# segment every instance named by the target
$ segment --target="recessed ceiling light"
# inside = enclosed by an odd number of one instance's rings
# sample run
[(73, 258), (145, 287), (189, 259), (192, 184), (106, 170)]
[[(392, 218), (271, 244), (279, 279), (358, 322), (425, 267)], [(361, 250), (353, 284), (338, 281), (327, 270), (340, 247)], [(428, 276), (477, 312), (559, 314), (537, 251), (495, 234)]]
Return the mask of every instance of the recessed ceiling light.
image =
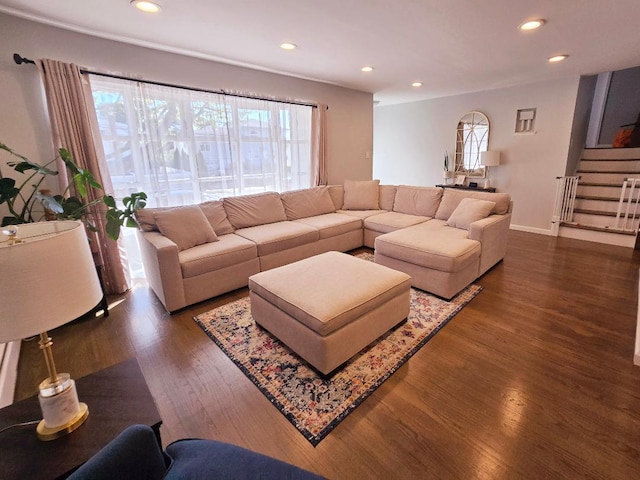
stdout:
[(559, 54), (561, 55), (556, 55), (549, 58), (548, 57), (548, 62), (551, 63), (555, 63), (560, 62), (566, 59), (570, 55), (563, 54)]
[(534, 20), (529, 20), (523, 23), (519, 26), (519, 29), (525, 31), (533, 30), (537, 29), (546, 23), (546, 20), (542, 19), (532, 19)]
[(284, 49), (285, 50), (293, 50), (297, 48), (297, 45), (292, 43), (286, 42), (281, 44), (280, 43), (280, 48)]
[(372, 72), (374, 69), (374, 67), (370, 66), (365, 66), (361, 68), (362, 73), (363, 72)]
[(410, 85), (413, 87), (420, 87), (424, 84), (421, 82), (414, 82)]
[(151, 1), (141, 0), (132, 0), (130, 3), (136, 7), (137, 9), (146, 13), (158, 13), (161, 9), (160, 5), (156, 3)]

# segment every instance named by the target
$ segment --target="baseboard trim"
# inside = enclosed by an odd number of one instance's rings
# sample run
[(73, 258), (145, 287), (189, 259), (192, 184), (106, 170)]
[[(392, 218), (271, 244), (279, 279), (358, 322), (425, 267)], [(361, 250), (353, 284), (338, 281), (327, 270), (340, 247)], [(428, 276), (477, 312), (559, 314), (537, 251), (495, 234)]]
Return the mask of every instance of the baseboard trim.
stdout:
[(517, 225), (511, 224), (509, 229), (531, 233), (540, 234), (550, 236), (554, 236), (552, 229), (544, 229), (532, 227), (521, 225)]
[(17, 377), (17, 367), (21, 342), (20, 340), (0, 345), (0, 409), (13, 403), (15, 388)]

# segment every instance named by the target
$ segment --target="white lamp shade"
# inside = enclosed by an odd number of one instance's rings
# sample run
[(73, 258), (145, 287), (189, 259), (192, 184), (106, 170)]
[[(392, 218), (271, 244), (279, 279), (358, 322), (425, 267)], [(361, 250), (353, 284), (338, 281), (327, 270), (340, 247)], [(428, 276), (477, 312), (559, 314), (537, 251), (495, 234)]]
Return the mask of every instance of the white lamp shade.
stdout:
[(480, 156), (481, 166), (495, 166), (500, 165), (500, 151), (483, 151)]
[(18, 238), (24, 242), (9, 246), (8, 237), (1, 238), (0, 247), (0, 344), (36, 335), (53, 329), (77, 318), (88, 312), (98, 304), (103, 295), (83, 224), (77, 221), (53, 221), (18, 225)]

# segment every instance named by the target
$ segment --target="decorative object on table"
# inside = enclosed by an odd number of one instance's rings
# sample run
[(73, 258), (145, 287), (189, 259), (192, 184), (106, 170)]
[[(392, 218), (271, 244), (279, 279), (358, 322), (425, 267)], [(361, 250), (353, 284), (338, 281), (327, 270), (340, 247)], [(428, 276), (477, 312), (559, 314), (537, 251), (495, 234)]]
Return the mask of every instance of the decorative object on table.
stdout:
[(478, 188), (478, 183), (476, 182), (469, 182), (469, 185), (467, 185), (471, 188)]
[[(246, 297), (197, 316), (194, 320), (287, 419), (315, 446), (421, 348), (481, 291), (481, 287), (472, 284), (451, 300), (447, 301), (417, 289), (411, 288), (411, 308), (408, 320), (373, 342), (348, 362), (330, 378), (324, 379), (305, 362), (277, 339), (255, 324), (251, 315), (250, 300)], [(366, 253), (356, 256), (372, 260), (374, 255)]]
[(449, 183), (449, 180), (454, 177), (453, 176), (454, 172), (450, 170), (449, 166), (449, 156), (448, 152), (444, 152), (444, 164), (443, 179), (445, 180), (445, 184)]
[(460, 186), (464, 185), (466, 177), (465, 175), (456, 175), (455, 178), (455, 185), (460, 185)]
[[(92, 218), (100, 210), (104, 211), (106, 216), (106, 232), (110, 238), (117, 241), (122, 226), (137, 227), (133, 214), (134, 210), (146, 206), (147, 195), (143, 192), (136, 192), (123, 199), (124, 209), (118, 209), (114, 197), (106, 194), (94, 201), (87, 200), (87, 193), (89, 189), (103, 190), (102, 186), (97, 182), (89, 171), (78, 167), (67, 150), (63, 148), (58, 150), (58, 157), (42, 165), (32, 162), (0, 142), (0, 148), (19, 160), (6, 163), (17, 172), (25, 175), (25, 179), (18, 185), (15, 179), (0, 175), (0, 204), (6, 203), (10, 214), (2, 219), (2, 226), (13, 225), (35, 222), (43, 219), (72, 220), (81, 220), (89, 231), (98, 231)], [(59, 158), (64, 164), (71, 179), (62, 195), (51, 195), (49, 190), (40, 189), (45, 179), (51, 176), (57, 176), (59, 172), (51, 168)], [(38, 204), (42, 205), (41, 217), (38, 217)]]
[(38, 424), (37, 433), (42, 440), (52, 440), (71, 432), (80, 426), (88, 416), (88, 405), (79, 402), (74, 382), (67, 373), (57, 373), (51, 349), (52, 342), (47, 332), (84, 315), (99, 303), (103, 296), (83, 224), (79, 221), (53, 221), (32, 223), (11, 227), (12, 231), (17, 228), (11, 246), (7, 237), (0, 238), (0, 263), (2, 270), (0, 277), (0, 288), (3, 298), (0, 304), (0, 344), (37, 335), (40, 335), (40, 347), (44, 353), (49, 375), (39, 386), (39, 399), (44, 419)]
[(496, 166), (500, 165), (500, 151), (493, 150), (489, 151), (485, 151), (481, 153), (481, 165), (487, 169), (487, 175), (484, 186), (486, 189), (491, 187), (489, 175), (489, 167)]

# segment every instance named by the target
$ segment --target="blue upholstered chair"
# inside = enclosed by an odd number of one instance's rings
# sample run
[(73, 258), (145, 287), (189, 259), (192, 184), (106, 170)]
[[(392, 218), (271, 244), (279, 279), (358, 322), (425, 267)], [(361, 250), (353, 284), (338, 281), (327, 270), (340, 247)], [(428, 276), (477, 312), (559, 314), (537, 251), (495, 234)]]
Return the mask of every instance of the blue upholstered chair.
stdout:
[(108, 480), (183, 479), (253, 479), (278, 480), (285, 479), (316, 480), (322, 477), (289, 464), (240, 447), (212, 440), (192, 439), (179, 440), (170, 444), (163, 453), (151, 428), (141, 425), (134, 425), (129, 427), (73, 473), (69, 478), (75, 480)]

